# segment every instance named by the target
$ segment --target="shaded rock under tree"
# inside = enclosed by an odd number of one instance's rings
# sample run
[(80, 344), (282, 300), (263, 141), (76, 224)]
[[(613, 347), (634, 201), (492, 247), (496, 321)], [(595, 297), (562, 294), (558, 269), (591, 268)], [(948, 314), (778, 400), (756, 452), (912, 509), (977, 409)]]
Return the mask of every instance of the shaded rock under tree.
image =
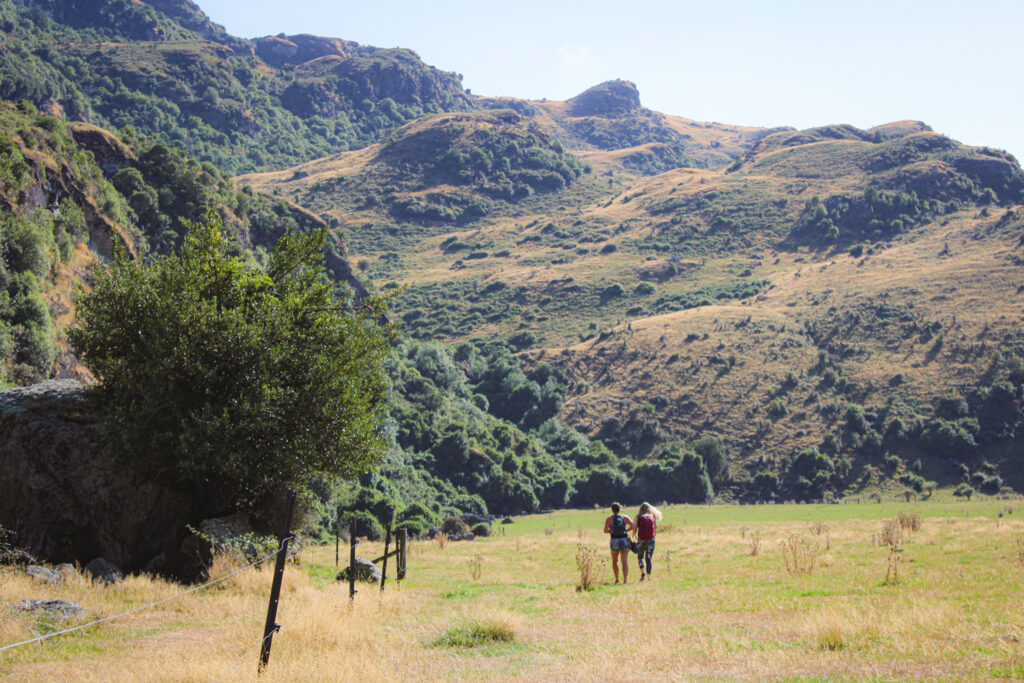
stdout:
[(204, 577), (210, 561), (209, 545), (191, 534), (187, 526), (232, 510), (212, 509), (212, 504), (194, 500), (187, 495), (159, 485), (116, 463), (107, 449), (97, 417), (97, 405), (84, 386), (73, 380), (58, 380), (0, 392), (0, 526), (12, 532), (12, 544), (49, 563), (83, 563), (102, 556), (125, 572), (150, 571), (182, 581), (195, 581)]

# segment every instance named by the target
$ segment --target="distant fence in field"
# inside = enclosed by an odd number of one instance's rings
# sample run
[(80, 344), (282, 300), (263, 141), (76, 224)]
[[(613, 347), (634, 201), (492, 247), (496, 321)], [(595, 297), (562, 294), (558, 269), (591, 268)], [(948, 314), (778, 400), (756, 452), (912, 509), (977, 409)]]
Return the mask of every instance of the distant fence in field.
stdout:
[[(296, 492), (290, 491), (287, 500), (284, 524), (278, 538), (278, 545), (276, 550), (224, 576), (166, 598), (111, 616), (98, 619), (76, 626), (0, 647), (0, 652), (44, 641), (128, 616), (212, 587), (275, 558), (275, 566), (263, 638), (243, 652), (213, 680), (217, 681), (230, 672), (259, 647), (260, 651), (258, 670), (261, 674), (268, 664), (274, 634), (281, 630), (281, 625), (276, 622), (276, 618), (289, 542), (296, 537), (291, 528), (294, 516)], [(387, 559), (395, 556), (397, 565), (396, 578), (399, 582), (405, 578), (407, 555), (407, 531), (400, 528), (395, 535), (395, 548), (391, 551), (392, 530), (389, 524), (386, 534), (384, 555), (373, 560), (374, 564), (384, 561), (379, 591), (384, 592), (387, 574)], [(352, 519), (349, 529), (350, 558), (349, 563), (349, 599), (353, 601), (357, 592), (355, 588), (356, 562), (355, 547), (358, 542), (355, 533), (357, 524)]]

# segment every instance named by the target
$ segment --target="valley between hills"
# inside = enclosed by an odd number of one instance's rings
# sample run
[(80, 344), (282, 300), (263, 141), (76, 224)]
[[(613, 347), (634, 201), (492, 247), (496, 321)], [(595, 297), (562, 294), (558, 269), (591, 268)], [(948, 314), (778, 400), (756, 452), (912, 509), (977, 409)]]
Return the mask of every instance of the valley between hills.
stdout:
[(349, 485), (335, 482), (319, 498), (324, 516), (342, 500), (364, 509), (375, 496), (433, 504), (433, 515), (470, 508), (501, 511), (589, 504), (600, 491), (630, 499), (658, 477), (683, 477), (657, 495), (680, 500), (818, 500), (874, 490), (925, 496), (938, 485), (997, 495), (1023, 490), (1024, 356), (1021, 316), (1024, 174), (1017, 160), (1001, 150), (965, 146), (909, 119), (862, 130), (842, 123), (806, 130), (702, 122), (649, 110), (635, 84), (622, 79), (599, 84), (564, 102), (471, 95), (458, 76), (424, 64), (412, 49), (382, 49), (310, 35), (233, 38), (186, 0), (139, 3), (99, 0), (93, 13), (59, 0), (19, 4), (0, 0), (0, 113), (8, 303), (0, 311), (4, 386), (25, 385), (51, 378), (95, 379), (70, 349), (65, 331), (75, 324), (75, 290), (119, 244), (137, 259), (159, 258), (181, 248), (186, 232), (179, 220), (201, 221), (213, 211), (248, 267), (264, 267), (274, 242), (290, 233), (327, 228), (326, 276), (344, 290), (386, 296), (402, 337), (390, 366), (392, 451), (378, 470)]

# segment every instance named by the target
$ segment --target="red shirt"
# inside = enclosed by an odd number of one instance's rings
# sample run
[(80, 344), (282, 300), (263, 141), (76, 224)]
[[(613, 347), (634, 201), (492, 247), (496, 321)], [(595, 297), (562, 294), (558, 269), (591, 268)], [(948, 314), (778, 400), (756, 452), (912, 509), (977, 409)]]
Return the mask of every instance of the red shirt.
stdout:
[(639, 540), (650, 540), (655, 538), (656, 530), (657, 526), (656, 521), (652, 515), (646, 514), (638, 517), (636, 522), (638, 531), (638, 536)]

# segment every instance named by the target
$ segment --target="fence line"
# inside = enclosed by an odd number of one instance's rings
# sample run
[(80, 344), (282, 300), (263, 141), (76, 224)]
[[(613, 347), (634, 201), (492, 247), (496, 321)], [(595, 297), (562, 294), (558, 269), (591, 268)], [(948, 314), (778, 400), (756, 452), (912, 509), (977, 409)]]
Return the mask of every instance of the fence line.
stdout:
[[(113, 616), (101, 618), (85, 624), (55, 632), (24, 641), (7, 645), (0, 647), (0, 652), (47, 639), (81, 630), (97, 624), (115, 620), (120, 618), (170, 601), (212, 586), (222, 582), (240, 573), (258, 565), (277, 555), (283, 546), (283, 540), (276, 550), (248, 565), (217, 579), (175, 595)], [(287, 541), (295, 536), (289, 536)]]

